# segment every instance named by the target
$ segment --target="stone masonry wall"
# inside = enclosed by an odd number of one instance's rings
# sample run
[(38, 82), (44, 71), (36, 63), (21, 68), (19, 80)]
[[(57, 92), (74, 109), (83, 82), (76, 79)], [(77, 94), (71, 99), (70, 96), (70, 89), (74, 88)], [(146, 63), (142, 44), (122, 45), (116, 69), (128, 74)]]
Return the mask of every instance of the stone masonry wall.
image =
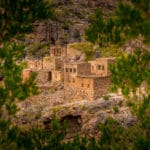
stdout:
[(54, 64), (54, 60), (50, 57), (44, 57), (43, 60), (43, 69), (53, 70), (55, 66)]
[(24, 69), (22, 73), (22, 75), (23, 81), (27, 79), (29, 79), (29, 76), (30, 78), (32, 71), (31, 73), (31, 69)]
[(109, 68), (109, 64), (114, 62), (114, 59), (112, 58), (101, 58), (93, 61), (89, 61), (89, 62), (91, 65), (91, 72), (96, 75), (99, 76), (103, 76), (101, 77), (108, 76), (110, 75)]
[(37, 70), (42, 69), (43, 65), (42, 64), (42, 60), (27, 60), (28, 64), (28, 68), (35, 70)]
[(110, 84), (111, 84), (110, 79), (109, 77), (98, 77), (100, 78), (95, 78), (94, 81), (94, 99), (96, 99), (102, 96), (103, 95), (108, 93), (109, 88)]
[(52, 74), (52, 82), (63, 81), (64, 75), (63, 71), (53, 71)]
[(50, 82), (51, 82), (52, 76), (50, 71), (49, 70), (45, 70), (44, 69), (36, 71), (37, 75), (36, 82), (37, 80), (37, 84), (46, 84)]
[(91, 67), (90, 69), (91, 65), (90, 63), (80, 63), (82, 64), (78, 64), (77, 69), (77, 75), (90, 75), (91, 73)]
[(77, 77), (73, 79), (68, 82), (65, 83), (66, 97), (67, 98), (69, 98), (75, 100), (82, 100), (84, 99), (89, 100), (93, 100), (94, 96), (94, 90), (93, 92), (94, 86), (93, 88), (94, 83), (93, 85), (94, 81), (93, 78), (92, 78)]

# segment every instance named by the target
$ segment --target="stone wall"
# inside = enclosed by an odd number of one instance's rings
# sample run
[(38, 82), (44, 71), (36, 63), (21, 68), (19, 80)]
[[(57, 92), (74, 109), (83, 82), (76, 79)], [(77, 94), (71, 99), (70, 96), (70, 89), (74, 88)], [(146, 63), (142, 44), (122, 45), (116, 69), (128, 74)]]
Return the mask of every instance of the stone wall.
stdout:
[(43, 60), (43, 69), (53, 70), (55, 67), (54, 59), (50, 57), (44, 57)]
[(77, 80), (77, 76), (83, 75), (87, 75), (91, 74), (90, 68), (90, 64), (88, 63), (68, 63), (70, 64), (65, 64), (64, 69), (64, 85), (67, 86), (72, 86), (76, 83), (75, 81)]
[(92, 94), (93, 96), (93, 91), (89, 89), (90, 90), (86, 90), (86, 91), (81, 88), (69, 87), (68, 86), (66, 90), (65, 88), (64, 99), (65, 100), (69, 101), (73, 101), (88, 100), (93, 100)]
[(41, 60), (35, 59), (37, 60), (27, 60), (28, 65), (27, 63), (28, 67), (29, 68), (33, 70), (39, 70), (43, 68), (43, 64), (42, 60)]
[(90, 100), (95, 100), (101, 97), (103, 96), (101, 95), (107, 94), (109, 89), (110, 84), (110, 80), (109, 77), (105, 77), (87, 76), (79, 76), (65, 83), (66, 97), (66, 99), (79, 100), (85, 100), (83, 99)]
[(80, 94), (82, 99), (93, 100), (93, 95), (94, 97), (93, 93), (94, 95), (94, 89), (93, 91), (94, 87), (94, 82), (93, 78), (89, 77), (77, 77), (76, 80), (75, 85), (76, 89), (78, 89), (79, 96)]
[(79, 63), (77, 66), (77, 75), (90, 75), (91, 73), (91, 67), (90, 69), (91, 65), (90, 63)]
[(110, 75), (109, 68), (109, 64), (114, 62), (114, 59), (112, 58), (100, 58), (98, 59), (97, 59), (93, 61), (89, 61), (89, 62), (91, 65), (91, 73), (96, 75), (99, 76), (103, 76), (101, 77), (108, 76)]
[(50, 56), (53, 57), (58, 57), (59, 56), (60, 57), (67, 56), (67, 49), (65, 47), (57, 46), (53, 46), (55, 47), (51, 47), (50, 52)]
[(53, 61), (55, 68), (54, 66), (54, 70), (60, 70), (64, 68), (64, 63), (65, 59), (63, 60), (62, 58), (58, 57), (54, 59), (54, 63)]
[(52, 80), (52, 72), (51, 71), (42, 69), (43, 70), (40, 70), (36, 71), (37, 75), (36, 81), (38, 82), (36, 83), (41, 85), (42, 84), (46, 84), (51, 82)]
[(71, 86), (72, 86), (72, 83), (73, 85), (75, 81), (74, 81), (77, 75), (77, 64), (71, 64), (73, 63), (69, 64), (65, 64), (64, 67), (64, 87), (68, 88), (66, 87)]
[(25, 80), (30, 78), (32, 72), (31, 69), (24, 69), (22, 72), (22, 76), (24, 82)]
[(100, 78), (95, 78), (94, 80), (94, 84), (93, 82), (94, 86), (93, 85), (94, 89), (93, 88), (94, 92), (94, 99), (100, 98), (101, 96), (108, 93), (109, 92), (109, 88), (110, 84), (111, 84), (110, 79), (109, 77), (98, 77)]
[(52, 74), (52, 82), (63, 81), (64, 77), (64, 75), (63, 71), (53, 71)]

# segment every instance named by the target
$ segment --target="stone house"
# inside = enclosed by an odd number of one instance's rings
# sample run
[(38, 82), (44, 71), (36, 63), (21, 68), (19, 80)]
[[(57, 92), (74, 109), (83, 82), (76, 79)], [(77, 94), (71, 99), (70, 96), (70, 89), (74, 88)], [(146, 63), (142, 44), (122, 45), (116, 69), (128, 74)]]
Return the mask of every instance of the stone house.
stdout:
[(109, 57), (111, 58), (99, 58), (95, 60), (89, 61), (89, 62), (91, 65), (91, 73), (97, 75), (97, 76), (101, 76), (105, 77), (106, 76), (110, 76), (109, 68), (109, 64), (113, 63), (114, 62), (114, 58)]
[(64, 65), (64, 85), (65, 87), (70, 86), (72, 86), (72, 82), (73, 84), (74, 82), (77, 77), (77, 76), (82, 75), (90, 74), (91, 73), (90, 70), (90, 64), (85, 62), (77, 62), (73, 63), (68, 63)]
[(31, 60), (27, 60), (28, 68), (23, 70), (23, 79), (28, 78), (29, 78), (32, 72), (36, 72), (37, 74), (37, 84), (45, 84), (60, 81), (64, 80), (63, 79), (63, 75), (64, 75), (63, 71), (64, 65), (64, 57), (66, 57), (67, 53), (66, 48), (63, 48), (59, 46), (55, 46), (57, 47), (52, 47), (50, 51), (50, 55), (45, 57), (41, 60), (37, 59)]
[(49, 56), (45, 57), (41, 60), (32, 60), (28, 61), (28, 69), (23, 70), (23, 79), (29, 78), (32, 72), (36, 72), (37, 74), (37, 81), (38, 85), (42, 85), (50, 83), (61, 82), (65, 83), (64, 84), (64, 90), (66, 94), (64, 99), (68, 99), (83, 100), (81, 99), (93, 100), (101, 97), (102, 95), (107, 93), (109, 88), (110, 83), (110, 79), (109, 64), (113, 63), (114, 62), (114, 58), (98, 58), (98, 59), (87, 62), (81, 61), (83, 62), (69, 62), (67, 56), (67, 49), (65, 48), (61, 48), (60, 46), (56, 46), (51, 48)]
[(109, 80), (110, 73), (108, 70), (108, 68), (109, 64), (114, 62), (114, 58), (100, 58), (95, 60), (87, 62), (81, 63), (79, 63), (65, 64), (64, 69), (64, 87), (66, 91), (69, 91), (66, 93), (70, 93), (67, 98), (69, 98), (79, 100), (84, 99), (93, 100), (99, 98), (104, 94), (108, 93), (108, 91), (110, 83), (110, 78)]

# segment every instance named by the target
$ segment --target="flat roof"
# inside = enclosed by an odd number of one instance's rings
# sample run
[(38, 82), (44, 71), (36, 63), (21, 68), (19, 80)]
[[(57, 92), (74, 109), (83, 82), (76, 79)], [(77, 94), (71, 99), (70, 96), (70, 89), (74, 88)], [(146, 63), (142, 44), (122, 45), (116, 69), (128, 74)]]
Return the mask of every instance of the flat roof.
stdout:
[(77, 77), (84, 78), (104, 78), (109, 76), (103, 76), (95, 75), (91, 74), (93, 75), (77, 75)]
[(88, 61), (89, 62), (97, 61), (104, 60), (115, 60), (115, 57), (100, 57), (102, 58), (98, 58), (94, 60)]
[(65, 63), (65, 65), (72, 65), (85, 64), (90, 64), (87, 62), (68, 62), (70, 63)]

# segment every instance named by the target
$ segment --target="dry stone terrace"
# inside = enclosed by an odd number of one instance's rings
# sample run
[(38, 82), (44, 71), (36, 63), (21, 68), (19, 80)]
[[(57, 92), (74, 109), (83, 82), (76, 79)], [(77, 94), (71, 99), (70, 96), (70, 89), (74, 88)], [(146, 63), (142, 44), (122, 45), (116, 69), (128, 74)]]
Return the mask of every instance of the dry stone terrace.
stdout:
[(29, 78), (33, 71), (37, 73), (37, 82), (38, 86), (43, 88), (45, 84), (45, 87), (53, 87), (56, 83), (63, 84), (61, 90), (63, 89), (65, 93), (63, 97), (64, 100), (72, 99), (73, 100), (94, 100), (101, 97), (103, 95), (107, 93), (108, 93), (108, 89), (110, 84), (109, 76), (110, 78), (110, 73), (108, 69), (109, 64), (113, 63), (114, 62), (114, 58), (98, 58), (94, 60), (87, 62), (83, 60), (79, 61), (74, 60), (70, 60), (70, 51), (69, 49), (65, 47), (65, 48), (58, 46), (50, 48), (50, 55), (45, 57), (41, 60), (27, 60), (28, 66), (28, 68), (24, 69), (23, 72), (23, 78), (24, 80), (28, 78)]

